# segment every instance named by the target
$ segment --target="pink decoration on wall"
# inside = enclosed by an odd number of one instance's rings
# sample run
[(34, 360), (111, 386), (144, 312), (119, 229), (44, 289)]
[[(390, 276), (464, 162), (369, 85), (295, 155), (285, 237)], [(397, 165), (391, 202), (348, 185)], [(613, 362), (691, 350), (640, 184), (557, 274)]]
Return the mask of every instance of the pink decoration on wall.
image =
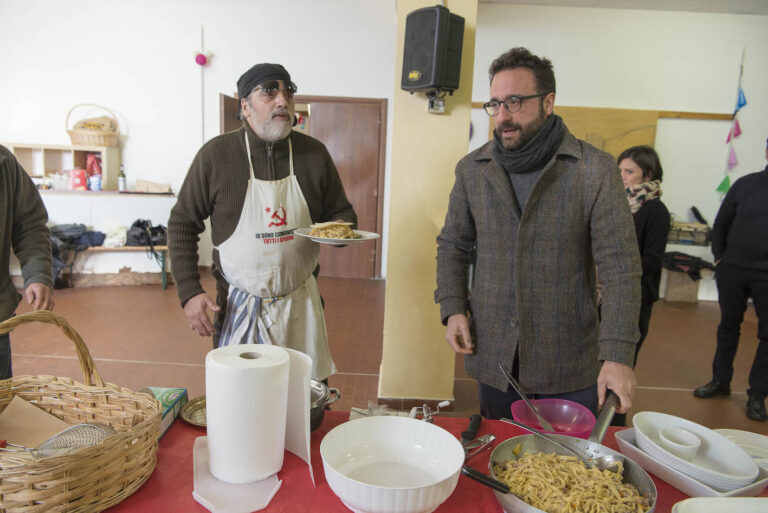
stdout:
[(733, 147), (730, 147), (729, 151), (728, 166), (728, 170), (730, 170), (734, 168), (738, 163), (737, 157), (735, 151)]
[(742, 134), (738, 120), (738, 118), (734, 118), (734, 122), (732, 126), (730, 131), (729, 131), (726, 143), (729, 143), (732, 137), (737, 137)]
[(197, 64), (201, 66), (205, 66), (208, 62), (208, 58), (205, 54), (201, 53), (197, 53), (195, 57), (195, 61)]

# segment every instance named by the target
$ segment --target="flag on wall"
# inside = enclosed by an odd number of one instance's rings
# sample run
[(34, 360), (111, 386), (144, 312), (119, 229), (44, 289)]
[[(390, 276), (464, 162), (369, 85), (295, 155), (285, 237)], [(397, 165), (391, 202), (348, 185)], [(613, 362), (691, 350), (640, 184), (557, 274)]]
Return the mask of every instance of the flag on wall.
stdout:
[(730, 187), (730, 178), (728, 173), (738, 165), (738, 159), (732, 141), (742, 133), (738, 119), (738, 113), (747, 103), (746, 97), (741, 84), (742, 80), (744, 61), (744, 56), (745, 52), (743, 49), (742, 54), (740, 67), (736, 105), (733, 116), (733, 120), (726, 139), (726, 144), (728, 144), (728, 154), (725, 172), (725, 176), (716, 188), (716, 191), (722, 194), (727, 193)]

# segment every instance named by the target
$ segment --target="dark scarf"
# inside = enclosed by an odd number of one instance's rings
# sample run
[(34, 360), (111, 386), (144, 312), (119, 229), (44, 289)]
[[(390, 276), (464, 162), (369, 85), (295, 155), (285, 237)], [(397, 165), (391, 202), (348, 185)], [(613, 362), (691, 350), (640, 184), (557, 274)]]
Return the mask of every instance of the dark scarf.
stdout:
[(494, 138), (493, 155), (496, 161), (509, 173), (528, 173), (543, 168), (556, 152), (564, 137), (565, 127), (561, 117), (555, 114), (549, 115), (543, 125), (523, 147), (516, 150), (508, 150), (503, 147), (500, 137), (494, 129)]

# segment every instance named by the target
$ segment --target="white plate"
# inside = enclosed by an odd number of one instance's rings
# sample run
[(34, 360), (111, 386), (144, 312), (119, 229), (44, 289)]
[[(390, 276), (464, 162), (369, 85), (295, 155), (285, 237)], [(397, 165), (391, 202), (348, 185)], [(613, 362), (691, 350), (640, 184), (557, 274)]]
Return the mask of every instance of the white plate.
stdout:
[(753, 497), (760, 494), (768, 485), (768, 470), (761, 469), (756, 481), (744, 487), (724, 492), (718, 491), (702, 483), (687, 475), (677, 471), (656, 460), (642, 450), (637, 446), (635, 429), (631, 428), (619, 431), (615, 435), (620, 452), (627, 456), (647, 471), (662, 480), (689, 496), (696, 497)]
[(765, 513), (768, 509), (768, 498), (690, 498), (677, 503), (673, 506), (672, 513), (720, 513), (727, 511), (742, 513)]
[[(754, 482), (758, 475), (759, 468), (748, 454), (736, 444), (723, 436), (703, 426), (682, 418), (656, 412), (639, 412), (632, 418), (638, 446), (648, 454), (667, 466), (692, 477), (720, 491), (726, 491), (742, 487)], [(701, 439), (702, 443), (700, 449), (690, 462), (672, 454), (661, 446), (659, 438), (659, 430), (665, 427), (678, 427), (690, 431)]]
[(751, 432), (731, 429), (715, 429), (714, 431), (724, 436), (735, 443), (751, 456), (757, 465), (763, 469), (768, 470), (768, 437)]
[(363, 236), (355, 239), (337, 239), (318, 237), (308, 235), (312, 228), (299, 228), (294, 230), (294, 234), (299, 236), (308, 238), (315, 242), (325, 244), (332, 244), (337, 245), (341, 244), (345, 245), (378, 239), (381, 236), (379, 234), (372, 232), (360, 230), (352, 230), (357, 234)]

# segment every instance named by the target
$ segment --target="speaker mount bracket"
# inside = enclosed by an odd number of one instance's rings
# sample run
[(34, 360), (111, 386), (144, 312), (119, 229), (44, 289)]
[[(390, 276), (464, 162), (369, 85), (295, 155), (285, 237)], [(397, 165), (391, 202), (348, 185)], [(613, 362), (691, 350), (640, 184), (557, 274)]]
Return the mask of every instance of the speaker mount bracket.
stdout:
[(428, 104), (427, 109), (429, 113), (442, 114), (445, 112), (445, 97), (448, 92), (452, 95), (453, 91), (451, 90), (437, 90), (433, 91), (430, 91), (425, 94), (428, 100)]

